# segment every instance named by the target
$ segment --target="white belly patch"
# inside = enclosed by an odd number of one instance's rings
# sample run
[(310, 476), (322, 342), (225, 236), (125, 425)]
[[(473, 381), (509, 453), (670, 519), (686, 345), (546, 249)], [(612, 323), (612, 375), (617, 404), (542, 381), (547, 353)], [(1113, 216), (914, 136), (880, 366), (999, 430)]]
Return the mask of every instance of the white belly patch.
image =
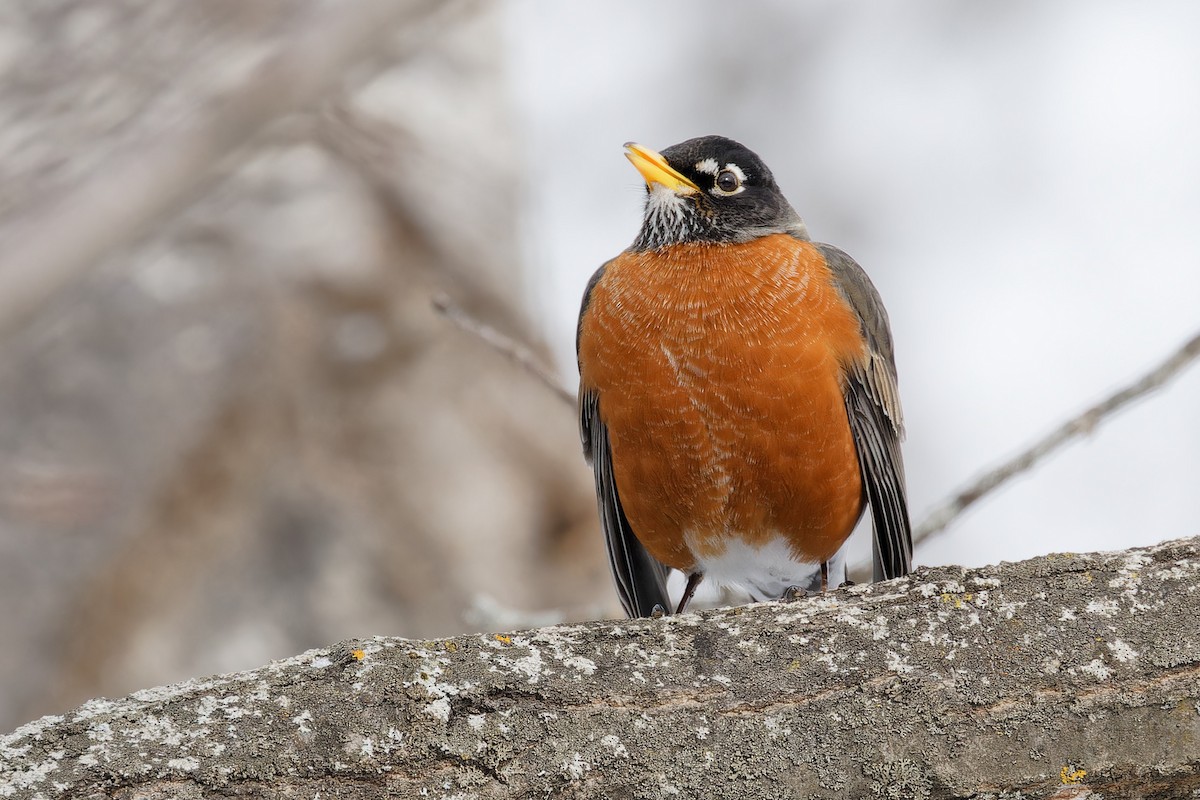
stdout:
[[(778, 534), (759, 547), (750, 546), (738, 537), (729, 537), (725, 550), (719, 555), (698, 559), (698, 569), (704, 573), (705, 581), (741, 589), (757, 601), (779, 599), (785, 590), (794, 586), (811, 591), (820, 591), (820, 566), (818, 562), (798, 561), (784, 538)], [(843, 549), (829, 560), (829, 588), (835, 588), (845, 581), (845, 559)]]

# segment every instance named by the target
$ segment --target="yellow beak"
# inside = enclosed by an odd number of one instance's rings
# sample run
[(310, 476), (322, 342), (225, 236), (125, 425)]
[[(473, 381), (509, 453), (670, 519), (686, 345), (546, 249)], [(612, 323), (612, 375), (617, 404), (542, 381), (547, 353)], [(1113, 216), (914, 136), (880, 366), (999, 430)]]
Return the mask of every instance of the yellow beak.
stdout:
[(657, 183), (679, 194), (690, 194), (701, 191), (698, 186), (671, 167), (659, 153), (636, 143), (630, 142), (625, 144), (626, 156), (640, 173), (649, 187)]

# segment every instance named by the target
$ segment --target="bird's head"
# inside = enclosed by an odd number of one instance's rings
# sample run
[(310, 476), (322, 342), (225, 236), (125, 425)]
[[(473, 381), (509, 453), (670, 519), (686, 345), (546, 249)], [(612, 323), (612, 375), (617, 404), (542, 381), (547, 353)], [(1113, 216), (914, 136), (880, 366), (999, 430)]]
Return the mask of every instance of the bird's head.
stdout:
[(636, 143), (626, 143), (626, 155), (647, 182), (647, 197), (643, 225), (632, 247), (636, 250), (651, 250), (679, 243), (740, 243), (771, 234), (785, 233), (807, 240), (808, 236), (804, 223), (782, 194), (770, 171), (757, 155), (736, 141), (720, 136), (705, 136), (687, 140), (657, 152)]

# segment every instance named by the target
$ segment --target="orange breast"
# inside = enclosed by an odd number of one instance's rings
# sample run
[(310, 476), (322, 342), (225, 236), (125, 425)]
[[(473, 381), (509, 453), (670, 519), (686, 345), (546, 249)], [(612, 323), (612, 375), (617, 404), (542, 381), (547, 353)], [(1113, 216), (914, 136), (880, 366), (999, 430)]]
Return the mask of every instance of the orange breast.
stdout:
[(600, 417), (609, 430), (617, 489), (631, 526), (650, 553), (665, 564), (684, 570), (723, 551), (725, 538), (734, 535), (755, 546), (782, 534), (800, 561), (822, 561), (832, 556), (852, 530), (863, 509), (858, 463), (843, 400), (843, 365), (866, 356), (858, 320), (833, 286), (824, 258), (811, 244), (778, 234), (739, 245), (690, 244), (655, 252), (625, 253), (612, 262), (593, 291), (580, 330), (581, 382), (598, 393)]

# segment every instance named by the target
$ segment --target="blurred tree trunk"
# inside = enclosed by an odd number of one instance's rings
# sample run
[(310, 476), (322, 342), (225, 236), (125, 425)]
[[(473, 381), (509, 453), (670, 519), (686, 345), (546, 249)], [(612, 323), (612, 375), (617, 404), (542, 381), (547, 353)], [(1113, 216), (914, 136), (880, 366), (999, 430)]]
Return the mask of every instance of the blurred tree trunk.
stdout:
[(499, 19), (487, 4), (420, 2), (89, 3), (49, 0), (2, 8), (6, 78), (0, 89), (0, 240), (1, 330), (7, 331), (0, 357), (0, 603), (0, 729), (100, 694), (244, 667), (331, 640), (372, 633), (424, 636), (488, 627), (490, 603), (578, 619), (611, 607), (608, 579), (571, 411), (543, 387), (437, 316), (430, 308), (431, 293), (444, 290), (475, 315), (527, 339), (516, 235), (519, 155), (508, 114)]

